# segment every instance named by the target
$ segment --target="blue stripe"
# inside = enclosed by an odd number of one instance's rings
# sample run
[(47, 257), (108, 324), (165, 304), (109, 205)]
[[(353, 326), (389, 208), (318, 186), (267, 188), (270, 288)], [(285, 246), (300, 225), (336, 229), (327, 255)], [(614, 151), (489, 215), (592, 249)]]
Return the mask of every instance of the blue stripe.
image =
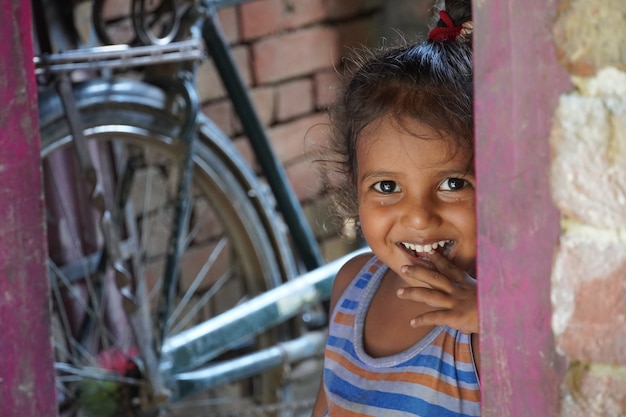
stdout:
[(403, 394), (392, 393), (375, 390), (365, 390), (354, 385), (340, 378), (330, 370), (325, 369), (324, 374), (324, 378), (327, 384), (327, 389), (340, 397), (352, 402), (369, 406), (392, 410), (396, 410), (405, 412), (420, 416), (455, 417), (475, 417), (472, 415), (458, 413), (437, 405), (429, 403), (420, 398)]
[[(412, 364), (414, 366), (420, 366), (439, 371), (439, 373), (456, 380), (467, 383), (476, 383), (478, 382), (474, 371), (463, 371), (458, 369), (453, 365), (451, 365), (445, 362), (439, 357), (428, 354), (421, 354), (415, 358), (420, 360)], [(407, 366), (403, 364), (396, 367)]]
[(365, 274), (360, 277), (355, 284), (355, 287), (362, 289), (366, 287), (371, 277), (371, 274)]
[(342, 308), (347, 309), (356, 310), (357, 306), (358, 308), (359, 303), (360, 302), (348, 299), (344, 299), (341, 305)]
[[(351, 340), (334, 336), (329, 336), (327, 340), (327, 345), (337, 348), (342, 350), (353, 358), (358, 359), (358, 358), (354, 349), (354, 346)], [(343, 352), (339, 352), (343, 356), (347, 356)]]

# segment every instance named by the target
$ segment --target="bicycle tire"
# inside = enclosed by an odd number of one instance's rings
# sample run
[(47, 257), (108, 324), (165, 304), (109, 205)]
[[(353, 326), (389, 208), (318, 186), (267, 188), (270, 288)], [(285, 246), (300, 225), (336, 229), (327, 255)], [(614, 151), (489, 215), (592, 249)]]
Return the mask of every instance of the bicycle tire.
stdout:
[[(57, 392), (60, 416), (141, 415), (139, 392), (141, 370), (135, 359), (137, 352), (127, 319), (120, 311), (124, 311), (124, 299), (114, 287), (115, 275), (106, 261), (105, 240), (94, 222), (102, 220), (87, 205), (88, 197), (77, 170), (71, 145), (73, 140), (58, 95), (51, 93), (40, 94), (41, 151), (46, 195), (53, 332), (57, 373)], [(177, 306), (170, 320), (169, 333), (175, 334), (250, 297), (274, 287), (295, 274), (295, 268), (281, 224), (258, 180), (237, 154), (228, 138), (209, 120), (202, 116), (198, 120), (198, 141), (194, 160), (193, 211), (187, 222), (185, 250), (181, 258), (212, 259), (208, 251), (211, 247), (228, 248), (218, 256), (227, 256), (228, 264), (215, 266), (216, 273), (189, 281), (182, 266), (176, 302), (187, 296), (201, 298), (195, 291), (214, 295), (187, 324), (179, 320), (183, 311)], [(176, 138), (182, 124), (176, 102), (161, 89), (140, 81), (99, 81), (78, 85), (74, 90), (76, 103), (92, 157), (101, 171), (101, 185), (110, 201), (121, 193), (115, 180), (123, 177), (131, 160), (140, 167), (132, 175), (133, 182), (128, 200), (109, 203), (134, 208), (120, 228), (127, 228), (125, 244), (138, 252), (125, 261), (136, 261), (127, 268), (134, 272), (134, 285), (145, 285), (149, 295), (158, 285), (167, 236), (162, 231), (169, 223), (173, 178), (178, 173), (171, 163), (178, 161), (180, 148)], [(194, 416), (194, 404), (201, 404), (200, 414), (228, 412), (233, 400), (237, 408), (278, 402), (288, 388), (278, 370), (191, 398), (188, 402), (162, 405), (158, 415)], [(261, 348), (292, 337), (293, 325), (260, 334), (240, 347), (241, 352)], [(151, 297), (149, 305), (135, 307), (153, 309), (155, 303)], [(117, 162), (110, 158), (112, 149), (117, 155)], [(147, 237), (148, 232), (157, 232), (156, 237)], [(141, 200), (134, 192), (143, 193)], [(214, 213), (205, 212), (211, 206)]]

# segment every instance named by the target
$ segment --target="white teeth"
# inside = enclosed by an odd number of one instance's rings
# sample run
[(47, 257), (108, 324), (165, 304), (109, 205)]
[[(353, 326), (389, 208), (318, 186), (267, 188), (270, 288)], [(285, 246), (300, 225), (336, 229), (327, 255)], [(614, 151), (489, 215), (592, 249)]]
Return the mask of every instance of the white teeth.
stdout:
[(439, 247), (444, 248), (448, 244), (454, 242), (451, 240), (441, 240), (443, 241), (434, 242), (430, 244), (422, 245), (402, 242), (402, 245), (408, 249), (420, 253), (427, 252), (431, 252)]

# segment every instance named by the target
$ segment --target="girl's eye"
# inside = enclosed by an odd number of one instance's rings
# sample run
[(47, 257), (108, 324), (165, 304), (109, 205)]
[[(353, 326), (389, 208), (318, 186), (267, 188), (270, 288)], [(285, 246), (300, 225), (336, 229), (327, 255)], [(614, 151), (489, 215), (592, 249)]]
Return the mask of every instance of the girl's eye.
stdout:
[(400, 191), (400, 188), (395, 181), (381, 181), (374, 184), (373, 187), (375, 190), (381, 193), (388, 194), (398, 192)]
[(441, 190), (446, 191), (455, 191), (460, 190), (466, 187), (468, 183), (467, 182), (466, 180), (459, 178), (447, 178), (441, 183), (440, 188)]

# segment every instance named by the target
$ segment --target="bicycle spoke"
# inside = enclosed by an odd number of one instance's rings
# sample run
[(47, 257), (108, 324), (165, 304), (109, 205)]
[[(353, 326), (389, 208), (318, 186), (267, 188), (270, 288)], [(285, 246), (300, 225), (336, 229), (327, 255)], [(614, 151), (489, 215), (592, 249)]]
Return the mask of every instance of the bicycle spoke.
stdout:
[[(171, 314), (169, 319), (170, 325), (175, 322), (178, 316), (186, 306), (212, 267), (226, 245), (227, 241), (227, 238), (222, 238), (218, 243), (215, 248), (198, 273), (179, 302), (177, 306)], [(175, 333), (181, 330), (178, 327), (171, 330)], [(211, 288), (215, 288), (218, 284), (217, 282)], [(221, 277), (218, 282), (222, 279)]]
[(190, 323), (193, 318), (213, 297), (224, 285), (228, 280), (232, 278), (231, 271), (226, 271), (211, 287), (196, 303), (193, 308), (188, 309), (187, 313), (178, 323), (176, 327), (172, 330), (174, 334), (181, 331)]

